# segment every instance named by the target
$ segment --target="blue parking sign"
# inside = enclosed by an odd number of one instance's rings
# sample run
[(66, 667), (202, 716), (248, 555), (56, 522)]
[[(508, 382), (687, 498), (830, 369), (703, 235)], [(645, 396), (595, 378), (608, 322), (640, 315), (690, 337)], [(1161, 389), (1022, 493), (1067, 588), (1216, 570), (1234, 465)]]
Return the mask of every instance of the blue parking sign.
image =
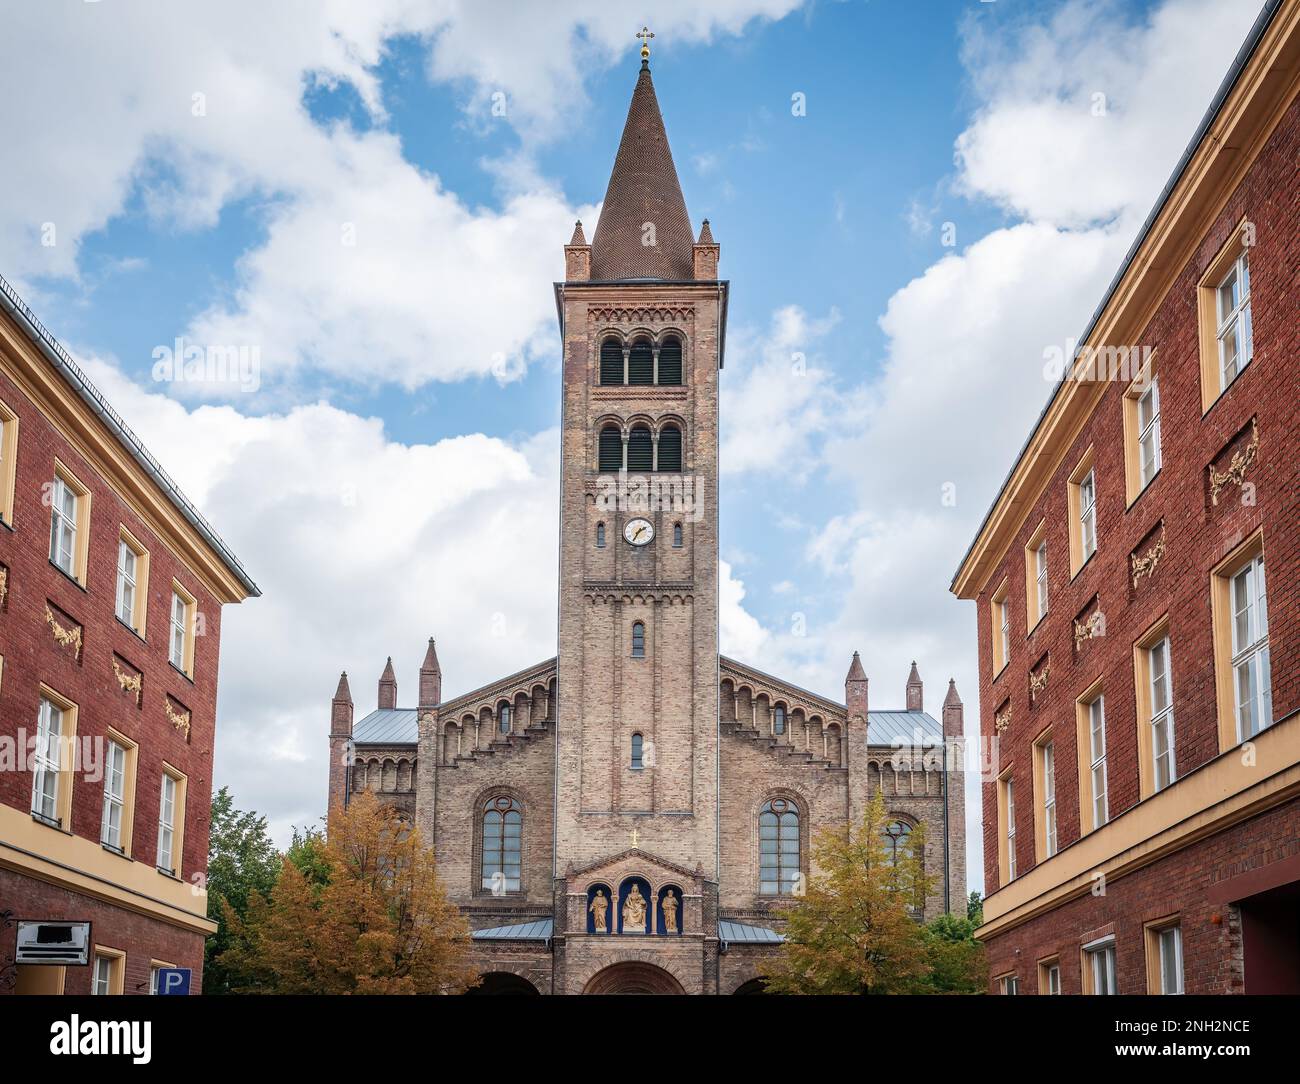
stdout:
[(159, 968), (157, 978), (157, 995), (189, 996), (192, 969), (188, 968)]

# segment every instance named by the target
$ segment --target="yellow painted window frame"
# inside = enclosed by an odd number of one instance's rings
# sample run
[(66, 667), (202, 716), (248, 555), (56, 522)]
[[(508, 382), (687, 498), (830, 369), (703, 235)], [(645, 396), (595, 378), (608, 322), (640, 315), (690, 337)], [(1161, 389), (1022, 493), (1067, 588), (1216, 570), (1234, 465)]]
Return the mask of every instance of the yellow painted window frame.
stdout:
[[(194, 662), (196, 631), (197, 603), (195, 598), (178, 580), (172, 579), (172, 591), (180, 597), (185, 605), (185, 638), (182, 671), (191, 678), (194, 676)], [(168, 657), (171, 658), (171, 600), (169, 600), (168, 627)]]
[(1049, 983), (1049, 970), (1054, 967), (1058, 970), (1058, 977), (1060, 972), (1060, 957), (1058, 953), (1042, 959), (1037, 962), (1038, 988), (1038, 995), (1051, 995)]
[(0, 489), (0, 519), (9, 526), (13, 526), (19, 423), (18, 415), (5, 403), (0, 401)]
[[(1048, 859), (1047, 850), (1045, 751), (1046, 746), (1054, 743), (1054, 727), (1048, 726), (1032, 742), (1032, 769), (1035, 863), (1040, 863)], [(1056, 854), (1060, 851), (1060, 832), (1059, 797), (1057, 804), (1057, 841)], [(1054, 776), (1059, 776), (1059, 768), (1055, 760), (1055, 748), (1053, 748)]]
[(1081, 986), (1081, 993), (1085, 995), (1091, 995), (1095, 994), (1092, 957), (1094, 953), (1109, 947), (1115, 955), (1115, 962), (1116, 987), (1118, 987), (1118, 961), (1117, 938), (1112, 934), (1094, 940), (1080, 946)]
[(1008, 835), (1007, 787), (1009, 783), (1014, 785), (1013, 768), (1009, 767), (997, 777), (996, 785), (998, 836), (999, 887), (1003, 887), (1015, 880), (1010, 874), (1010, 866), (1011, 862)]
[[(1152, 713), (1150, 650), (1157, 643), (1170, 635), (1170, 620), (1167, 612), (1133, 643), (1139, 779), (1139, 800), (1144, 800), (1156, 793), (1154, 781), (1154, 757), (1150, 732)], [(1172, 641), (1171, 637), (1169, 667), (1172, 679)], [(1174, 726), (1178, 725), (1178, 715), (1175, 711)], [(1175, 743), (1174, 763), (1177, 763)], [(1171, 786), (1178, 781), (1176, 776)]]
[[(133, 630), (143, 640), (146, 635), (147, 606), (150, 560), (148, 551), (124, 525), (119, 526), (119, 542), (127, 545), (136, 555), (136, 583), (132, 622)], [(116, 615), (116, 601), (117, 553), (114, 557), (114, 611)]]
[[(1151, 995), (1162, 995), (1162, 977), (1160, 965), (1160, 951), (1159, 938), (1161, 933), (1173, 927), (1179, 927), (1181, 937), (1181, 913), (1174, 913), (1144, 923), (1144, 941), (1147, 993)], [(1185, 944), (1182, 953), (1185, 968)], [(1183, 980), (1184, 990), (1186, 985), (1184, 972)]]
[(1212, 570), (1210, 579), (1215, 680), (1220, 753), (1233, 748), (1242, 743), (1238, 740), (1235, 698), (1232, 669), (1232, 616), (1230, 590), (1232, 577), (1251, 561), (1265, 553), (1262, 526), (1239, 545)]
[(156, 989), (154, 989), (155, 973), (160, 969), (174, 969), (177, 965), (173, 963), (155, 959), (150, 959), (149, 982), (149, 989), (151, 994), (156, 994)]
[(71, 835), (71, 824), (72, 794), (75, 777), (75, 746), (78, 722), (78, 705), (42, 682), (39, 686), (39, 697), (51, 701), (63, 714), (60, 731), (59, 752), (59, 793), (57, 805), (57, 814), (61, 830)]
[[(186, 774), (164, 760), (162, 767), (162, 774), (172, 777), (176, 786), (174, 802), (172, 830), (173, 834), (172, 855), (175, 879), (183, 879), (183, 854), (187, 800), (188, 778)], [(166, 872), (158, 869), (159, 875), (170, 876)], [(154, 863), (156, 868), (157, 849), (155, 845)]]
[[(1013, 971), (1008, 971), (997, 975), (992, 978), (999, 996), (1019, 996), (1019, 986), (1018, 975)], [(1007, 980), (1015, 980), (1017, 984), (1017, 990), (1015, 995), (1009, 994), (1005, 988)]]
[(1214, 258), (1198, 283), (1196, 293), (1197, 299), (1202, 407), (1203, 417), (1228, 388), (1220, 386), (1217, 292), (1219, 286), (1233, 265), (1249, 248), (1246, 241), (1249, 231), (1248, 219), (1243, 217)]
[[(76, 519), (77, 539), (74, 560), (73, 578), (83, 587), (87, 586), (88, 561), (90, 533), (92, 493), (62, 461), (56, 457), (55, 462), (55, 476), (73, 491), (76, 496)], [(53, 518), (53, 506), (50, 511)]]
[(126, 951), (98, 944), (93, 947), (91, 971), (91, 991), (94, 992), (94, 985), (98, 968), (98, 958), (103, 957), (111, 961), (110, 982), (109, 996), (120, 996), (124, 994)]
[[(1044, 542), (1046, 533), (1047, 522), (1045, 518), (1035, 530), (1025, 548), (1026, 594), (1026, 611), (1027, 631), (1032, 632), (1050, 610), (1050, 583), (1046, 604), (1040, 612), (1038, 606), (1038, 585), (1037, 552)], [(1050, 581), (1050, 551), (1048, 557), (1048, 575)]]
[(1095, 545), (1093, 553), (1084, 558), (1082, 532), (1080, 519), (1082, 508), (1080, 496), (1081, 483), (1093, 468), (1095, 459), (1094, 448), (1090, 446), (1069, 476), (1067, 483), (1067, 504), (1071, 578), (1073, 579), (1100, 547), (1099, 517), (1097, 511), (1099, 500), (1099, 487), (1094, 473), (1093, 505)]
[[(139, 749), (137, 743), (116, 729), (108, 727), (107, 738), (121, 745), (126, 753), (123, 784), (123, 804), (121, 838), (122, 853), (129, 858), (132, 854), (132, 845)], [(107, 785), (107, 764), (105, 760), (104, 770), (105, 774), (105, 788)], [(102, 805), (101, 807), (101, 832), (102, 830)]]
[[(1084, 836), (1100, 827), (1095, 824), (1093, 783), (1092, 775), (1091, 718), (1091, 705), (1104, 694), (1104, 681), (1099, 677), (1075, 700), (1076, 734), (1077, 756), (1078, 760), (1080, 835)], [(1108, 774), (1110, 765), (1110, 748), (1108, 743), (1106, 750)], [(1059, 822), (1058, 818), (1058, 845), (1059, 841)]]
[(1005, 577), (990, 599), (991, 635), (991, 657), (992, 673), (995, 678), (1003, 672), (1010, 660), (1010, 634), (1008, 630), (1007, 644), (1003, 644), (1002, 637), (1003, 617), (1006, 616), (1006, 626), (1010, 629), (1010, 615), (1008, 611), (1004, 616), (1003, 607), (1008, 606), (1010, 577)]
[(1144, 362), (1140, 371), (1126, 390), (1122, 401), (1126, 503), (1126, 508), (1131, 506), (1146, 488), (1160, 473), (1162, 466), (1156, 470), (1156, 474), (1145, 484), (1141, 481), (1141, 458), (1139, 401), (1159, 375), (1157, 354), (1153, 352)]

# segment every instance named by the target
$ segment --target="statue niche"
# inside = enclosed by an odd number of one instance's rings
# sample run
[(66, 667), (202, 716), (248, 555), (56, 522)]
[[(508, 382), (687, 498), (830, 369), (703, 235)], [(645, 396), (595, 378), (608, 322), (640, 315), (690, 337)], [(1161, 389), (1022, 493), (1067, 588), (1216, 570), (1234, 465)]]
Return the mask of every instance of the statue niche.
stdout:
[(605, 935), (610, 932), (609, 913), (611, 905), (611, 893), (608, 887), (597, 884), (588, 889), (587, 924), (588, 933)]
[(648, 915), (650, 896), (649, 884), (640, 878), (627, 878), (620, 887), (619, 932), (624, 935), (644, 935), (648, 933)]

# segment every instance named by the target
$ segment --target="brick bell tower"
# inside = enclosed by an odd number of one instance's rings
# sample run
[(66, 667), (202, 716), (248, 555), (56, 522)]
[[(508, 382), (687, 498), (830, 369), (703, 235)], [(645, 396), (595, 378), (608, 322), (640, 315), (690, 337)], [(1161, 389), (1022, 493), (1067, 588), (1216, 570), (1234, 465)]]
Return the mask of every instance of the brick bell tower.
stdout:
[(555, 875), (559, 876), (631, 849), (697, 872), (702, 880), (716, 883), (718, 872), (718, 382), (725, 338), (727, 283), (717, 278), (719, 249), (705, 220), (697, 241), (692, 232), (644, 49), (641, 65), (600, 217), (590, 245), (579, 222), (566, 249), (566, 281), (555, 285), (563, 348), (562, 460)]

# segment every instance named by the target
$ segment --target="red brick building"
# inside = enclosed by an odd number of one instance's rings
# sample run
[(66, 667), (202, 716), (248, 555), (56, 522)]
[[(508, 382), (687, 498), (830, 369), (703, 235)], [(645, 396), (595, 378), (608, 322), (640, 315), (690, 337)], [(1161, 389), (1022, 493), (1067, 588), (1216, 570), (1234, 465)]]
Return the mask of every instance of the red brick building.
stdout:
[[(193, 993), (200, 987), (204, 937), (216, 927), (207, 920), (205, 891), (221, 608), (259, 591), (213, 530), (4, 280), (0, 280), (0, 993), (146, 993), (158, 966), (194, 968)], [(89, 922), (86, 963), (67, 966), (29, 962), (34, 923)]]
[(955, 577), (953, 591), (978, 603), (981, 732), (996, 765), (983, 784), (987, 901), (980, 936), (987, 943), (993, 988), (1005, 993), (1165, 993), (1300, 992), (1300, 477), (1300, 234), (1300, 1), (1268, 4), (1083, 338), (1077, 360), (1054, 391)]

